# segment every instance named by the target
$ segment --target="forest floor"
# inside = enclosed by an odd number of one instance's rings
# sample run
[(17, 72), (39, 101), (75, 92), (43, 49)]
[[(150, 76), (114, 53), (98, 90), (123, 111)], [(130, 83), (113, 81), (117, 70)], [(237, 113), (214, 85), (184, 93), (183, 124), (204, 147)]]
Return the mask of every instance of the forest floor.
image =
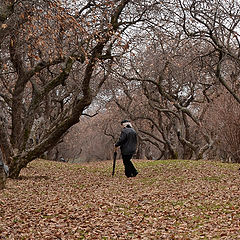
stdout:
[(0, 239), (38, 240), (55, 239), (67, 240), (82, 239), (115, 239), (119, 240), (136, 239), (190, 239), (240, 239), (240, 182), (239, 165), (210, 161), (167, 160), (161, 161), (133, 160), (135, 165), (139, 172), (138, 176), (130, 179), (125, 177), (122, 161), (118, 159), (114, 177), (111, 176), (112, 166), (112, 161), (97, 162), (76, 164), (55, 162), (43, 160), (38, 160), (30, 163), (28, 167), (22, 170), (20, 178), (16, 180), (8, 179), (6, 189), (0, 193)]

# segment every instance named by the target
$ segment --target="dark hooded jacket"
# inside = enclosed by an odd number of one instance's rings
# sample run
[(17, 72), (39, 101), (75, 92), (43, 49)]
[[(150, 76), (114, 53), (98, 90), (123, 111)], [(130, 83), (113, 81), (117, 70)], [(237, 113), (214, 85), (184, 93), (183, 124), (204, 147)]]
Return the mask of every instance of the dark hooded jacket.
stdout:
[(123, 155), (130, 155), (135, 153), (136, 152), (137, 142), (137, 135), (134, 129), (129, 126), (123, 128), (120, 135), (119, 139), (115, 145), (116, 147), (120, 146), (122, 156)]

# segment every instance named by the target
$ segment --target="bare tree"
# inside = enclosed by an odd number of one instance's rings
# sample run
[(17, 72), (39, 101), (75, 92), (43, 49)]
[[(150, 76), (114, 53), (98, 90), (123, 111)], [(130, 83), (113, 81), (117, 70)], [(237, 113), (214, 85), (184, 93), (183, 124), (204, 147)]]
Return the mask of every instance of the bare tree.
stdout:
[[(0, 145), (6, 162), (10, 169), (10, 177), (17, 178), (20, 172), (27, 164), (55, 146), (67, 130), (75, 124), (79, 122), (79, 118), (86, 110), (100, 90), (109, 75), (112, 62), (115, 55), (121, 56), (125, 49), (121, 44), (125, 42), (121, 38), (130, 26), (136, 24), (143, 19), (144, 13), (148, 10), (148, 6), (142, 5), (137, 1), (133, 2), (129, 0), (111, 1), (86, 1), (84, 6), (81, 2), (70, 3), (67, 9), (65, 4), (59, 5), (58, 1), (29, 1), (4, 1), (9, 4), (11, 10), (6, 17), (2, 14), (0, 59), (1, 63), (0, 82), (2, 90), (0, 94), (2, 104), (3, 118), (0, 123)], [(8, 35), (5, 34), (8, 28), (12, 28)], [(135, 7), (139, 10), (131, 12)], [(15, 25), (10, 25), (13, 20)]]
[[(142, 134), (142, 140), (149, 143), (157, 148), (161, 152), (160, 157), (167, 158), (190, 158), (201, 159), (203, 155), (213, 144), (213, 137), (210, 133), (206, 132), (202, 123), (204, 111), (208, 107), (207, 103), (213, 97), (214, 83), (214, 79), (205, 70), (203, 72), (199, 59), (196, 55), (200, 46), (204, 50), (209, 47), (199, 41), (192, 43), (185, 39), (178, 33), (173, 36), (171, 32), (166, 32), (160, 28), (154, 29), (156, 39), (149, 41), (146, 38), (144, 44), (148, 46), (144, 48), (143, 41), (139, 42), (139, 54), (134, 54), (129, 59), (127, 67), (118, 72), (116, 76), (129, 80), (129, 85), (119, 79), (119, 86), (122, 90), (119, 95), (119, 87), (115, 94), (115, 101), (121, 110), (128, 114), (131, 119), (139, 123), (139, 130)], [(141, 47), (145, 49), (145, 51), (141, 51)], [(135, 47), (134, 52), (137, 52)]]
[(240, 131), (239, 127), (240, 123), (240, 107), (239, 105), (226, 90), (223, 90), (223, 94), (222, 94), (212, 102), (211, 107), (209, 108), (205, 117), (207, 123), (208, 131), (212, 132), (217, 136), (213, 151), (214, 157), (216, 156), (220, 159), (224, 161), (231, 162), (240, 162), (240, 153), (239, 149), (240, 141)]
[[(192, 41), (199, 40), (209, 45), (209, 52), (204, 54), (199, 54), (200, 59), (208, 58), (210, 55), (212, 62), (210, 72), (214, 73), (216, 78), (227, 90), (235, 99), (240, 104), (239, 90), (238, 92), (239, 79), (240, 49), (240, 36), (238, 27), (240, 19), (239, 16), (239, 10), (240, 8), (239, 1), (235, 0), (231, 1), (212, 1), (208, 0), (200, 1), (190, 0), (186, 1), (179, 0), (171, 2), (173, 5), (168, 4), (168, 8), (173, 14), (175, 23), (183, 30), (186, 37)], [(179, 8), (174, 8), (177, 4)]]

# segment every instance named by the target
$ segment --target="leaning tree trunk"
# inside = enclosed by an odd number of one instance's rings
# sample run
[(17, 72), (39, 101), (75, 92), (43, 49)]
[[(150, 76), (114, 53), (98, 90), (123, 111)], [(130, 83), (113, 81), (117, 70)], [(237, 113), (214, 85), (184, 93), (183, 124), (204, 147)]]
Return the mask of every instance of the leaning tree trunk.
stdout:
[(27, 166), (25, 165), (27, 164), (23, 164), (20, 159), (19, 161), (15, 161), (15, 165), (10, 165), (9, 168), (9, 178), (16, 179), (19, 177), (21, 169), (22, 169)]

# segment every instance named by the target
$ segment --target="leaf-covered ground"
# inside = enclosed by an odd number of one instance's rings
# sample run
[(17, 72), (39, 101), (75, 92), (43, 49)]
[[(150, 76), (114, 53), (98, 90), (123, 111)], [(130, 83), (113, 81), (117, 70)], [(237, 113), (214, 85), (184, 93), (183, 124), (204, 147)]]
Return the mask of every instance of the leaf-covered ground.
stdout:
[(39, 160), (33, 162), (21, 172), (21, 178), (17, 180), (8, 179), (7, 188), (0, 193), (0, 239), (26, 239), (43, 240), (66, 239), (70, 240), (79, 239), (127, 239), (232, 239), (240, 239), (240, 177), (237, 164), (224, 164), (219, 162), (203, 161), (154, 161), (134, 160), (134, 164), (140, 173), (136, 178), (125, 178), (121, 160), (117, 160), (116, 176), (111, 177), (112, 161), (83, 164), (72, 164)]

